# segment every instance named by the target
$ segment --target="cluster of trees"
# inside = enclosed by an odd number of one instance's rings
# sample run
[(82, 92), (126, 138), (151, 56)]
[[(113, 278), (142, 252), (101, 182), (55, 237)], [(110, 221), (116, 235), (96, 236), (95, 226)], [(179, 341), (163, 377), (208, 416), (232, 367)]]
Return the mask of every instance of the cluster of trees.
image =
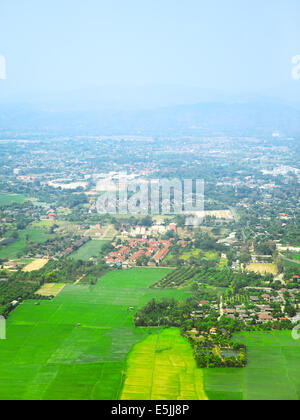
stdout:
[(180, 327), (184, 319), (186, 319), (189, 314), (189, 309), (187, 303), (180, 301), (175, 301), (175, 299), (165, 299), (159, 302), (154, 299), (152, 299), (146, 306), (137, 311), (134, 317), (135, 324), (140, 327), (153, 326)]
[(29, 201), (22, 204), (18, 203), (13, 203), (6, 205), (0, 206), (0, 219), (6, 219), (7, 222), (0, 226), (0, 236), (6, 236), (11, 237), (16, 234), (18, 230), (24, 230), (34, 220), (38, 218), (32, 213), (37, 211), (37, 207), (33, 205)]
[(0, 282), (0, 315), (7, 317), (10, 312), (13, 308), (11, 301), (17, 300), (20, 302), (26, 299), (30, 299), (34, 297), (35, 292), (40, 288), (40, 282), (34, 282), (16, 281), (11, 279), (6, 282)]
[(227, 249), (224, 245), (220, 244), (217, 243), (215, 239), (210, 236), (206, 233), (201, 232), (196, 235), (194, 244), (195, 248), (200, 249), (204, 251), (212, 251), (223, 252), (227, 251)]
[(268, 242), (264, 242), (256, 243), (255, 246), (255, 252), (260, 255), (273, 255), (276, 251), (276, 243), (270, 241)]
[(166, 288), (176, 288), (187, 284), (191, 285), (195, 284), (196, 286), (202, 284), (217, 287), (231, 287), (234, 294), (237, 294), (243, 288), (247, 286), (260, 286), (265, 282), (269, 282), (273, 280), (273, 276), (269, 275), (263, 276), (253, 272), (243, 272), (235, 273), (230, 269), (226, 267), (220, 269), (216, 267), (207, 267), (204, 263), (202, 267), (187, 266), (181, 267), (173, 271), (153, 286), (153, 287)]
[(273, 282), (273, 278), (274, 278), (272, 274), (261, 275), (261, 274), (253, 272), (240, 272), (234, 274), (231, 285), (234, 294), (236, 294), (240, 293), (240, 290), (247, 286), (258, 287)]
[(226, 357), (227, 356), (222, 356), (221, 352), (219, 353), (210, 349), (203, 348), (201, 345), (195, 345), (194, 352), (194, 356), (196, 360), (198, 368), (219, 368), (223, 367), (242, 368), (246, 366), (247, 362), (246, 353), (246, 348), (242, 349), (238, 352), (236, 356)]

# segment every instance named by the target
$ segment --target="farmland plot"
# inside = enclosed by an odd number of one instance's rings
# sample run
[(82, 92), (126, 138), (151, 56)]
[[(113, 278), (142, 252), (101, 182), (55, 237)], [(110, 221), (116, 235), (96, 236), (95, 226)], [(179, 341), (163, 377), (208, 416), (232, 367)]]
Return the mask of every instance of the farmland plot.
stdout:
[(39, 306), (35, 306), (35, 301), (26, 301), (11, 313), (7, 321), (7, 340), (0, 340), (0, 399), (43, 399), (47, 400), (60, 399), (119, 399), (121, 394), (126, 366), (126, 357), (134, 345), (147, 337), (147, 330), (135, 328), (133, 321), (134, 311), (128, 311), (131, 306), (136, 309), (146, 304), (152, 298), (172, 297), (183, 300), (191, 294), (185, 291), (153, 290), (148, 287), (169, 273), (167, 269), (135, 269), (133, 270), (112, 272), (103, 277), (95, 286), (83, 285), (67, 285), (53, 301), (41, 301)]

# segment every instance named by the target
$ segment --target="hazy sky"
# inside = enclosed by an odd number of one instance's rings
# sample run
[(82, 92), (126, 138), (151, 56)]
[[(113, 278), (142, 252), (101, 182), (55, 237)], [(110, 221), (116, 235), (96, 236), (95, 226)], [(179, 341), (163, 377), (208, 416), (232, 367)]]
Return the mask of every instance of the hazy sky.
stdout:
[(292, 57), (300, 53), (300, 0), (294, 0), (42, 0), (0, 0), (0, 55), (5, 56), (7, 64), (7, 81), (0, 80), (0, 89), (18, 94), (25, 91), (34, 93), (52, 91), (57, 92), (107, 84), (129, 85), (136, 84), (166, 84), (195, 86), (220, 90), (257, 92), (263, 89), (275, 90), (291, 83)]

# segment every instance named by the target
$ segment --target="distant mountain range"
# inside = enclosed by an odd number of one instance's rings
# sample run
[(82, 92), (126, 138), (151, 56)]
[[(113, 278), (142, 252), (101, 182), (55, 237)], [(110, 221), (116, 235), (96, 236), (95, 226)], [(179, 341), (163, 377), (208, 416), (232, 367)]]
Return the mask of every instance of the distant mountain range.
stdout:
[(241, 135), (270, 135), (277, 130), (284, 135), (300, 135), (300, 110), (290, 105), (267, 102), (234, 103), (204, 102), (198, 104), (173, 106), (139, 110), (137, 109), (120, 110), (105, 108), (101, 109), (75, 110), (64, 110), (52, 105), (8, 105), (0, 104), (0, 128), (2, 132), (7, 130), (16, 132), (23, 131), (57, 132), (62, 134), (79, 135), (135, 134), (168, 135), (183, 134), (187, 135), (216, 134)]

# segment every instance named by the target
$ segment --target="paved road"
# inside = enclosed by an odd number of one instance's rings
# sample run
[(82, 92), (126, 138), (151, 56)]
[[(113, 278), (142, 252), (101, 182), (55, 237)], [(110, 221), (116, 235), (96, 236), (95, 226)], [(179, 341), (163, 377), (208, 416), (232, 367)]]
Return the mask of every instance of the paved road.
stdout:
[(224, 314), (223, 305), (223, 296), (221, 296), (220, 299), (220, 308), (219, 306), (220, 311), (220, 315), (218, 319), (219, 321)]
[(286, 283), (284, 279), (284, 274), (280, 274), (274, 278), (274, 282), (276, 281), (280, 281), (284, 287), (285, 285), (286, 287)]

